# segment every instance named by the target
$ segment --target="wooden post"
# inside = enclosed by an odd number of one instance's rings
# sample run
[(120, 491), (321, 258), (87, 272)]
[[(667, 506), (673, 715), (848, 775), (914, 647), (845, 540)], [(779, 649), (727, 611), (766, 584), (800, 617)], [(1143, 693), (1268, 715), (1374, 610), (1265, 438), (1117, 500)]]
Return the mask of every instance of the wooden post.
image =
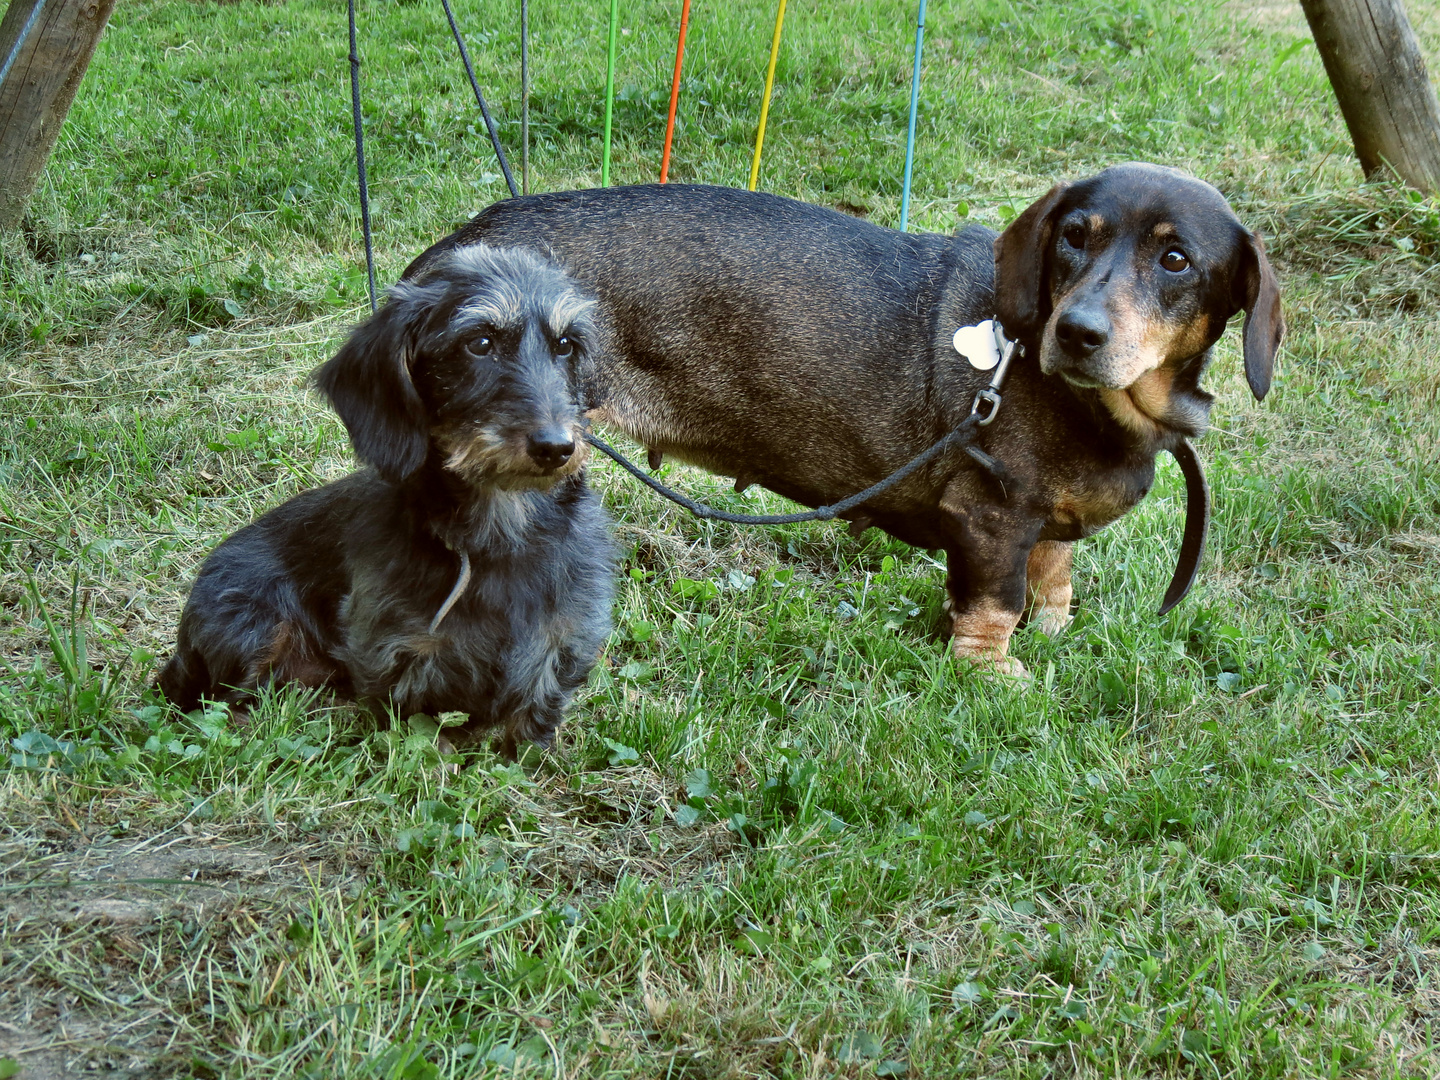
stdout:
[(0, 28), (0, 69), (5, 73), (0, 85), (0, 231), (18, 226), (30, 196), (44, 168), (103, 29), (116, 0), (11, 0)]
[(1407, 184), (1422, 191), (1440, 191), (1440, 105), (1401, 0), (1300, 0), (1359, 158), (1367, 179), (1391, 169)]

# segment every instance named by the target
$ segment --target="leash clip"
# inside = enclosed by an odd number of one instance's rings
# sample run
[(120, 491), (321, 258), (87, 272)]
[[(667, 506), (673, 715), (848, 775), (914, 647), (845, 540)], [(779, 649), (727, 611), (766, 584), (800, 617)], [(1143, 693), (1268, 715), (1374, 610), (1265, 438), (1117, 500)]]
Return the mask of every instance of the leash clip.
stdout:
[[(1008, 338), (999, 323), (995, 321), (994, 328), (995, 339), (1000, 353), (1000, 360), (994, 370), (989, 386), (979, 391), (973, 400), (971, 415), (980, 417), (977, 421), (978, 426), (987, 426), (995, 420), (1002, 402), (999, 390), (1005, 378), (1010, 364), (1019, 347), (1018, 342)], [(982, 403), (990, 405), (988, 411), (982, 414)]]
[(1001, 396), (992, 386), (981, 390), (976, 394), (972, 406), (971, 415), (981, 414), (981, 407), (983, 403), (988, 403), (990, 407), (988, 413), (982, 414), (977, 422), (979, 426), (987, 426), (994, 421), (999, 410), (1002, 400)]

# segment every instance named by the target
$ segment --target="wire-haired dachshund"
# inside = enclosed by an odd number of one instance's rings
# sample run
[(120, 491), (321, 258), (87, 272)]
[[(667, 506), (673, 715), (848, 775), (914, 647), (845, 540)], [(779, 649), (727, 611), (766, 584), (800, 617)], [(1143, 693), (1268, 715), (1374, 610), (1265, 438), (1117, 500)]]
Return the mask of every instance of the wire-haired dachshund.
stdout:
[(860, 528), (873, 524), (914, 545), (946, 550), (954, 652), (1002, 671), (1024, 671), (1006, 652), (1012, 632), (1026, 611), (1052, 634), (1071, 618), (1071, 543), (1117, 519), (1150, 490), (1158, 450), (1189, 452), (1184, 440), (1203, 431), (1212, 399), (1198, 383), (1229, 317), (1245, 310), (1244, 367), (1257, 400), (1267, 392), (1283, 325), (1278, 286), (1259, 237), (1242, 226), (1218, 190), (1172, 168), (1126, 163), (1075, 183), (1061, 183), (1018, 216), (1002, 235), (972, 226), (952, 237), (900, 232), (778, 196), (722, 188), (672, 184), (541, 194), (499, 202), (417, 258), (406, 273), (423, 274), (455, 246), (480, 240), (550, 252), (598, 296), (607, 330), (590, 396), (597, 418), (616, 425), (659, 455), (667, 454), (817, 507), (876, 483), (960, 424), (991, 375), (974, 369), (952, 345), (957, 329), (996, 317), (1022, 348), (1003, 388), (1004, 408), (982, 432), (982, 448), (1009, 470), (1003, 490), (957, 448), (850, 515)]
[(530, 251), (474, 245), (454, 249), (390, 291), (388, 300), (316, 374), (315, 381), (342, 418), (364, 469), (286, 502), (223, 542), (203, 564), (182, 615), (176, 651), (158, 678), (162, 694), (185, 710), (204, 697), (244, 705), (260, 687), (289, 683), (319, 687), (407, 715), (465, 712), (469, 722), (445, 733), (459, 746), (500, 728), (502, 752), (513, 755), (519, 742), (548, 744), (574, 691), (585, 681), (610, 626), (614, 560), (605, 514), (585, 481), (580, 386), (598, 338), (593, 304), (558, 267)]

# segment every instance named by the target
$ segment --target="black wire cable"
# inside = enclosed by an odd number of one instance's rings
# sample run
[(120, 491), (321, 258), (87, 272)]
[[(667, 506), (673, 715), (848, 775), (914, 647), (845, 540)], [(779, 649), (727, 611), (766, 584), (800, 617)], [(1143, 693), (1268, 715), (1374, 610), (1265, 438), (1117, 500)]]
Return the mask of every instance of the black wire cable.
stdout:
[(472, 64), (452, 11), (449, 0), (441, 0), (446, 15), (477, 102), (483, 117), (500, 167), (512, 198), (520, 194), (512, 174), (498, 135), (496, 126), (486, 105), (475, 75)]
[(357, 49), (356, 16), (355, 0), (348, 0), (352, 116), (355, 140), (358, 181), (366, 259), (369, 296), (372, 314), (378, 309), (371, 224), (369, 210), (368, 187), (364, 150), (359, 77), (360, 61)]

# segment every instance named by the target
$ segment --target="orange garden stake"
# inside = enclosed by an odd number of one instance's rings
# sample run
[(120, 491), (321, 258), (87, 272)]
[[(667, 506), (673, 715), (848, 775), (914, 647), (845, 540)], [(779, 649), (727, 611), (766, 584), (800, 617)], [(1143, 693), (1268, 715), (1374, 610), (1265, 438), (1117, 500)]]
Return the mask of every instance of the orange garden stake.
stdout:
[(663, 150), (659, 182), (663, 184), (667, 182), (673, 136), (676, 120), (682, 65), (691, 0), (683, 0), (679, 29), (677, 50)]

